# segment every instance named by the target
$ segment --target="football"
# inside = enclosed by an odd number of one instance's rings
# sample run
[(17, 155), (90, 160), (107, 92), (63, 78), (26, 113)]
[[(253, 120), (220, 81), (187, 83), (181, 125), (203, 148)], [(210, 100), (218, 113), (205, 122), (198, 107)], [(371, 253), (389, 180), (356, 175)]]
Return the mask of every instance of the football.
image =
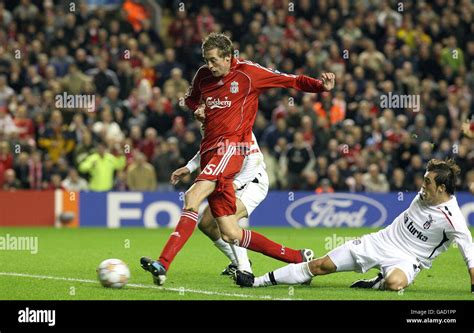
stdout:
[(103, 287), (117, 288), (121, 288), (127, 284), (130, 277), (130, 272), (128, 267), (125, 262), (119, 259), (106, 259), (100, 263), (97, 269), (98, 278)]

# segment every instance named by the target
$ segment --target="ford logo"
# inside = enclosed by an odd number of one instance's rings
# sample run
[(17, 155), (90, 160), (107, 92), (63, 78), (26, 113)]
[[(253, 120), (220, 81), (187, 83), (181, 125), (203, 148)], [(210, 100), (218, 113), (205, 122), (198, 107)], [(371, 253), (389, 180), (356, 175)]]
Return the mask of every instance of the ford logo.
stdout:
[(314, 227), (318, 226), (327, 227), (358, 227), (365, 226), (378, 227), (383, 225), (387, 218), (387, 210), (380, 202), (362, 195), (347, 193), (336, 193), (332, 194), (327, 194), (311, 195), (297, 200), (287, 207), (285, 215), (287, 220), (293, 227), (300, 228), (305, 226)]

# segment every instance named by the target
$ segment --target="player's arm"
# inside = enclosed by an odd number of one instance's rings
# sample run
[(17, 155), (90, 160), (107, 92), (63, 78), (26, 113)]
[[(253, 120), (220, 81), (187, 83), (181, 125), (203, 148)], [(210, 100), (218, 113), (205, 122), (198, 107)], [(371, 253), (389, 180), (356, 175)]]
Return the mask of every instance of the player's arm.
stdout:
[(176, 170), (172, 173), (170, 181), (172, 185), (176, 185), (183, 177), (192, 173), (199, 168), (200, 164), (200, 152), (198, 151), (190, 161), (188, 161), (186, 165)]
[(233, 183), (236, 190), (241, 188), (256, 178), (259, 167), (263, 161), (263, 156), (257, 153), (253, 153), (246, 156), (242, 167), (240, 172), (235, 176)]
[(187, 92), (185, 96), (185, 103), (188, 107), (189, 108), (194, 111), (199, 107), (202, 101), (201, 100), (201, 95), (200, 84), (201, 80), (205, 74), (205, 69), (208, 67), (204, 66), (203, 66), (198, 69), (198, 70), (194, 77), (190, 86), (189, 87)]
[(200, 161), (201, 157), (200, 152), (198, 151), (191, 160), (188, 161), (185, 167), (189, 170), (190, 173), (192, 173), (198, 169), (200, 165)]
[(251, 76), (253, 85), (255, 89), (280, 88), (293, 88), (302, 91), (315, 93), (333, 90), (335, 82), (335, 75), (332, 73), (323, 73), (320, 79), (316, 79), (303, 75), (297, 75), (281, 73), (278, 71), (269, 69), (255, 63), (247, 62), (246, 70)]
[(466, 221), (462, 218), (463, 223), (454, 222), (459, 219), (453, 219), (452, 222), (454, 223), (453, 228), (455, 230), (448, 233), (448, 238), (450, 233), (454, 236), (454, 240), (458, 245), (458, 247), (466, 263), (471, 280), (471, 292), (474, 293), (474, 245), (472, 242), (472, 237), (470, 231), (467, 227)]

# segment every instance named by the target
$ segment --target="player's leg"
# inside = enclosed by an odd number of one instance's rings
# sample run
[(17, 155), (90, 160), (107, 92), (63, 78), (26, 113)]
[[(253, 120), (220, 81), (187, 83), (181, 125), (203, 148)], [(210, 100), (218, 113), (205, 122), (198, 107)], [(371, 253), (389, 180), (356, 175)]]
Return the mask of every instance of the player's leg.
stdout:
[[(261, 170), (255, 174), (256, 177), (243, 188), (237, 191), (236, 190), (237, 204), (237, 210), (240, 211), (239, 205), (242, 204), (242, 208), (246, 213), (245, 217), (249, 217), (253, 212), (267, 196), (269, 185), (268, 177), (265, 170)], [(239, 262), (238, 270), (244, 271), (252, 274), (251, 262), (248, 257), (248, 253), (246, 248), (231, 244), (232, 249), (236, 252)], [(246, 224), (240, 223), (244, 221), (244, 217), (239, 219), (239, 226), (243, 229)], [(231, 274), (228, 275), (234, 275), (235, 271)]]
[[(223, 275), (229, 275), (235, 273), (236, 270), (239, 269), (251, 272), (251, 268), (246, 249), (234, 246), (226, 242), (221, 238), (221, 234), (216, 221), (212, 215), (209, 206), (204, 211), (198, 226), (201, 231), (212, 240), (215, 246), (231, 260), (231, 264), (224, 270)], [(237, 208), (236, 215), (237, 220), (248, 216), (247, 209), (240, 199), (236, 199), (236, 204)], [(233, 272), (229, 272), (230, 269)]]
[(419, 264), (414, 264), (411, 260), (388, 259), (387, 261), (381, 264), (381, 272), (374, 278), (366, 280), (362, 280), (356, 281), (353, 285), (354, 287), (363, 288), (369, 288), (383, 290), (398, 291), (407, 287), (413, 282), (416, 276), (420, 272), (420, 268)]
[(271, 272), (266, 273), (262, 276), (254, 278), (250, 275), (239, 271), (236, 274), (236, 283), (242, 287), (262, 287), (280, 284), (289, 285), (301, 284), (306, 283), (311, 280), (314, 276), (330, 274), (336, 272), (336, 267), (329, 256), (327, 255), (321, 258), (315, 259), (309, 262), (305, 262), (297, 264), (290, 264)]
[(226, 169), (227, 165), (231, 164), (228, 173), (231, 180), (236, 175), (241, 168), (243, 160), (243, 156), (235, 155), (236, 147), (229, 146), (223, 155), (217, 150), (210, 151), (201, 155), (201, 174), (197, 177), (196, 181), (185, 194), (185, 199), (183, 211), (177, 226), (174, 231), (170, 236), (157, 261), (142, 256), (140, 261), (143, 268), (152, 273), (155, 283), (162, 285), (166, 278), (166, 273), (172, 261), (187, 241), (193, 232), (197, 223), (199, 206), (206, 197), (210, 197), (211, 193), (220, 192), (220, 180), (222, 176), (221, 170)]
[(258, 252), (275, 259), (289, 263), (300, 263), (308, 260), (306, 259), (312, 256), (312, 251), (308, 250), (297, 250), (290, 248), (288, 248), (267, 238), (258, 232), (240, 228), (236, 221), (234, 216), (220, 216), (216, 218), (222, 235), (223, 240), (229, 243)]
[(204, 211), (201, 216), (198, 226), (199, 230), (205, 234), (211, 241), (215, 242), (220, 239), (221, 239), (221, 235), (219, 229), (215, 220), (211, 213), (209, 206), (204, 210)]
[(163, 250), (159, 258), (159, 260), (167, 270), (172, 261), (181, 248), (182, 248), (193, 232), (197, 223), (198, 215), (198, 208), (205, 198), (209, 196), (215, 188), (215, 182), (205, 180), (194, 183), (185, 194), (183, 211), (179, 221), (174, 231), (170, 236), (168, 241)]
[(291, 264), (256, 278), (250, 275), (238, 271), (236, 274), (236, 283), (243, 287), (260, 287), (281, 284), (301, 284), (310, 281), (313, 276), (330, 274), (335, 272), (350, 271), (358, 271), (360, 268), (357, 263), (352, 254), (351, 249), (347, 244), (345, 244), (329, 252), (326, 256), (307, 262), (296, 264)]
[[(216, 218), (224, 241), (234, 244), (282, 261), (289, 263), (296, 263), (305, 262), (311, 260), (314, 255), (312, 251), (307, 249), (301, 250), (292, 249), (272, 241), (261, 234), (257, 232), (244, 229), (234, 222), (234, 218), (224, 213), (213, 213)], [(246, 196), (245, 192), (241, 197), (243, 203), (247, 205), (250, 212), (264, 199), (268, 190), (267, 182), (263, 177), (262, 184), (258, 183), (252, 183), (248, 185), (255, 188), (254, 193), (260, 194), (253, 199), (252, 195)], [(231, 195), (235, 195), (233, 191), (229, 192), (232, 184), (229, 184), (219, 199), (222, 203), (217, 202), (217, 207), (227, 202), (232, 200)], [(210, 209), (213, 209), (212, 204)]]
[(192, 234), (196, 225), (198, 217), (198, 208), (202, 201), (212, 193), (216, 186), (214, 182), (207, 180), (195, 182), (185, 194), (185, 199), (183, 211), (179, 221), (173, 232), (172, 232), (157, 261), (151, 259), (143, 256), (140, 261), (142, 268), (152, 273), (154, 281), (157, 285), (162, 285), (166, 279), (166, 274), (172, 261), (185, 244)]

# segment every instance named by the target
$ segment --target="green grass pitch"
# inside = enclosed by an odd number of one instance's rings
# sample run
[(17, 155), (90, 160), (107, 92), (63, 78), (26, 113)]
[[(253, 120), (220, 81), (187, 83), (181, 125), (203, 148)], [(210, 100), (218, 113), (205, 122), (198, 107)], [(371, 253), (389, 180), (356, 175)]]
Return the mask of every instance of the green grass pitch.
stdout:
[[(432, 269), (421, 271), (414, 284), (402, 292), (384, 292), (369, 290), (354, 290), (347, 288), (353, 281), (363, 277), (373, 277), (377, 270), (372, 270), (364, 275), (350, 272), (340, 273), (314, 278), (310, 286), (277, 286), (254, 289), (238, 288), (231, 279), (219, 274), (229, 262), (198, 229), (176, 258), (168, 273), (168, 280), (163, 288), (154, 286), (150, 274), (143, 271), (139, 265), (139, 257), (144, 256), (157, 257), (172, 230), (166, 229), (124, 228), (120, 229), (91, 228), (75, 229), (32, 228), (0, 228), (0, 236), (38, 236), (38, 254), (32, 254), (28, 251), (0, 250), (0, 299), (5, 300), (194, 300), (240, 300), (281, 299), (317, 300), (472, 300), (469, 277), (466, 266), (458, 249), (452, 247), (435, 261)], [(359, 236), (374, 231), (374, 229), (301, 229), (279, 228), (255, 228), (259, 232), (276, 241), (293, 248), (312, 248), (318, 257), (326, 253), (325, 245), (329, 237)], [(131, 271), (131, 279), (124, 289), (104, 289), (97, 280), (95, 269), (101, 261), (108, 258), (119, 258), (127, 263)], [(260, 275), (285, 264), (249, 250), (249, 256), (253, 263), (254, 274)]]

